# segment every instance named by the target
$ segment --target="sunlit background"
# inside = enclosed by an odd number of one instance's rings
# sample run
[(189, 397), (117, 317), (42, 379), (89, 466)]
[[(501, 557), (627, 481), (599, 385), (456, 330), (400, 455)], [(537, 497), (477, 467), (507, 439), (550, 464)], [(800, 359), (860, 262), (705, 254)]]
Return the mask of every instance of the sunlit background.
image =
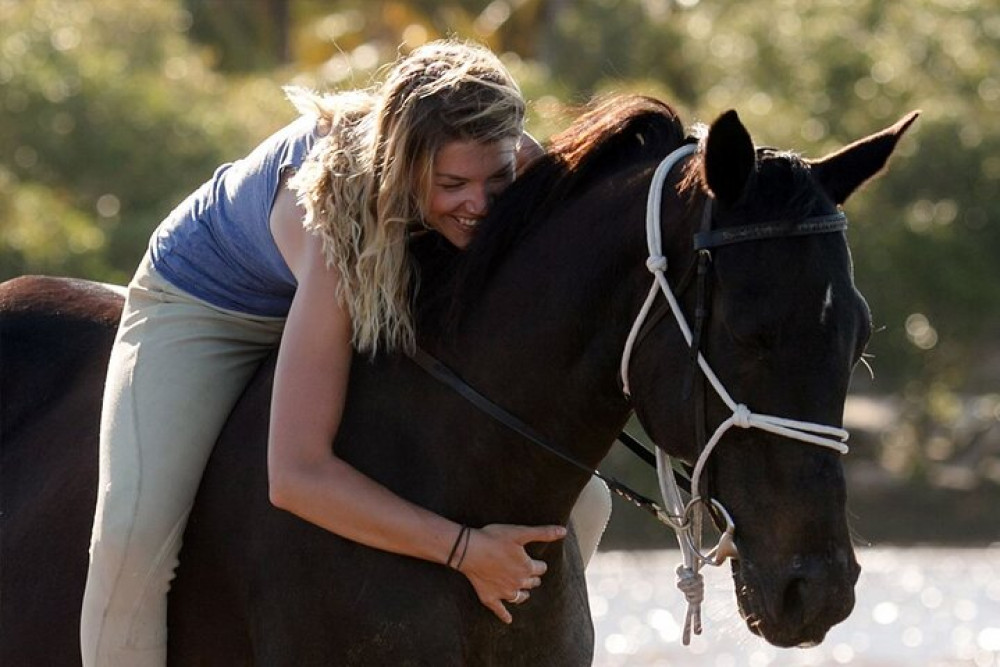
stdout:
[[(904, 560), (926, 551), (877, 549), (931, 545), (948, 549), (977, 547), (979, 556), (996, 582), (1000, 533), (1000, 189), (1000, 4), (997, 0), (487, 0), (394, 2), (295, 0), (0, 0), (0, 280), (26, 273), (63, 274), (115, 282), (127, 281), (155, 224), (221, 163), (237, 158), (295, 116), (280, 87), (293, 82), (321, 89), (370, 85), (380, 66), (424, 41), (449, 34), (484, 41), (504, 57), (530, 100), (529, 130), (542, 140), (567, 124), (579, 106), (596, 95), (626, 91), (651, 94), (675, 104), (689, 124), (735, 107), (758, 141), (818, 157), (920, 108), (923, 114), (894, 157), (889, 173), (848, 203), (857, 282), (871, 304), (877, 331), (868, 350), (872, 372), (858, 368), (845, 421), (852, 432), (852, 452), (845, 460), (856, 541), (875, 548), (870, 557)], [(921, 589), (905, 599), (870, 600), (869, 608), (855, 618), (877, 630), (892, 613), (904, 619), (913, 599), (922, 599), (932, 626), (949, 623), (980, 652), (948, 652), (955, 664), (993, 665), (981, 656), (998, 651), (997, 586), (986, 581), (979, 603), (995, 613), (990, 625), (960, 630), (961, 614), (945, 622), (931, 612), (956, 603), (939, 583), (940, 602)], [(664, 549), (671, 539), (639, 513), (618, 504), (602, 549)], [(613, 453), (605, 464), (617, 475), (653, 487), (623, 454)], [(596, 620), (604, 638), (628, 635), (606, 625), (621, 615), (608, 600), (607, 613)], [(888, 589), (909, 586), (884, 567)], [(923, 638), (936, 633), (918, 623)]]
[(832, 629), (820, 646), (807, 649), (777, 649), (749, 633), (736, 612), (732, 580), (726, 571), (707, 571), (702, 635), (694, 637), (689, 648), (680, 644), (685, 608), (681, 594), (674, 587), (674, 567), (679, 561), (679, 552), (608, 552), (588, 568), (591, 608), (597, 634), (595, 665), (602, 667), (665, 667), (691, 665), (702, 667), (939, 667), (996, 667), (1000, 662), (1000, 559), (990, 549), (923, 547), (861, 549), (858, 556), (862, 567), (855, 609), (848, 619)]

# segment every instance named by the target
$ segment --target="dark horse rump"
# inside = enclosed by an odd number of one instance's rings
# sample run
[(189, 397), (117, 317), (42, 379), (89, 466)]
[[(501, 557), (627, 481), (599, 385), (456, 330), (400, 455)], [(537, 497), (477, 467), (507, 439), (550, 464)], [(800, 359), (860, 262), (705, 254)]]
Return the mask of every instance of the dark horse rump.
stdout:
[[(672, 318), (651, 316), (630, 356), (630, 402), (621, 394), (619, 363), (631, 327), (649, 292), (651, 268), (676, 287), (695, 263), (692, 239), (705, 221), (741, 240), (714, 247), (702, 289), (685, 291), (678, 299), (690, 321), (700, 292), (705, 319), (699, 347), (730, 395), (757, 413), (839, 427), (850, 375), (870, 334), (870, 315), (855, 286), (843, 227), (802, 235), (802, 221), (835, 218), (848, 195), (882, 168), (912, 117), (816, 162), (771, 149), (756, 149), (734, 111), (715, 121), (697, 151), (670, 173), (662, 189), (662, 255), (648, 262), (645, 196), (659, 162), (689, 141), (671, 108), (647, 97), (611, 99), (553, 139), (550, 152), (501, 196), (465, 253), (421, 263), (420, 320), (424, 348), (585, 466), (596, 466), (633, 410), (658, 446), (692, 464), (704, 445), (694, 434), (736, 416), (725, 402), (708, 391), (696, 411), (679, 386), (691, 366), (687, 342)], [(549, 563), (543, 584), (505, 627), (482, 606), (462, 576), (439, 565), (366, 549), (271, 507), (267, 496), (266, 439), (272, 359), (262, 366), (231, 415), (209, 462), (187, 530), (169, 611), (169, 661), (176, 665), (579, 665), (591, 662), (593, 634), (580, 558), (572, 540), (538, 547), (534, 554)], [(95, 489), (98, 416), (104, 369), (121, 300), (112, 290), (66, 279), (25, 278), (0, 284), (0, 389), (3, 393), (0, 582), (0, 660), (5, 665), (77, 665), (76, 632)], [(463, 523), (564, 524), (588, 476), (483, 415), (401, 355), (355, 360), (344, 419), (334, 447), (340, 456), (406, 498)], [(843, 471), (837, 453), (757, 429), (735, 428), (725, 433), (704, 469), (700, 492), (724, 505), (735, 523), (737, 601), (750, 629), (781, 647), (816, 643), (851, 611), (858, 569), (847, 528)]]
[(122, 303), (121, 295), (99, 285), (76, 280), (26, 277), (0, 284), (0, 533), (0, 665), (79, 665), (78, 630), (97, 480), (97, 439), (104, 375)]

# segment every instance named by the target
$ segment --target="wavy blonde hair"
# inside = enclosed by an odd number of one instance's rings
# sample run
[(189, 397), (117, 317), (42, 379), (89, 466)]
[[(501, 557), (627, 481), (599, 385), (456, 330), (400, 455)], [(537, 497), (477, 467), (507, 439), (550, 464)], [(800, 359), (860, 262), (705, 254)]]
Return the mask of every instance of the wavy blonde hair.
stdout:
[(414, 278), (407, 251), (408, 228), (421, 221), (429, 198), (434, 158), (438, 150), (451, 141), (493, 142), (509, 137), (522, 137), (525, 105), (517, 84), (497, 57), (483, 46), (445, 39), (421, 46), (391, 66), (382, 84), (369, 91), (352, 91), (320, 96), (301, 89), (287, 89), (288, 97), (302, 113), (318, 115), (328, 132), (289, 183), (306, 212), (304, 222), (306, 229), (321, 236), (328, 266), (336, 267), (341, 277), (338, 298), (347, 305), (353, 323), (352, 342), (357, 350), (374, 354), (381, 348), (412, 351), (416, 344), (411, 308), (411, 288)]

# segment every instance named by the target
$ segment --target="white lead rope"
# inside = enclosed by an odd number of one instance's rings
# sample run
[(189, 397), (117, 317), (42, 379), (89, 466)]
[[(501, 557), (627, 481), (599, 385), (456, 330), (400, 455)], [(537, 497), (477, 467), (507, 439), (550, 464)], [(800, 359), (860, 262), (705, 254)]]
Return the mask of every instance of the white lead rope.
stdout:
[[(660, 447), (655, 448), (661, 493), (670, 516), (663, 518), (676, 532), (683, 560), (677, 569), (677, 586), (684, 594), (688, 605), (682, 643), (689, 645), (691, 633), (701, 634), (701, 605), (704, 595), (704, 584), (700, 569), (705, 564), (720, 565), (729, 557), (738, 556), (733, 540), (735, 527), (730, 516), (723, 506), (714, 499), (704, 500), (698, 493), (702, 473), (710, 455), (725, 433), (731, 427), (756, 428), (811, 444), (829, 448), (843, 454), (848, 453), (848, 432), (842, 428), (754, 413), (746, 405), (735, 402), (699, 351), (697, 359), (698, 365), (732, 415), (719, 425), (698, 458), (691, 479), (692, 498), (685, 505), (673, 474), (669, 458)], [(662, 254), (660, 215), (663, 184), (671, 169), (681, 160), (698, 150), (695, 144), (687, 144), (668, 155), (659, 165), (653, 175), (647, 200), (647, 242), (649, 254), (646, 265), (654, 277), (653, 283), (628, 336), (621, 361), (621, 377), (625, 394), (630, 395), (628, 371), (633, 350), (640, 331), (659, 293), (663, 294), (689, 347), (692, 341), (691, 331), (666, 278), (667, 260)], [(717, 546), (707, 554), (701, 552), (702, 513), (697, 510), (709, 501), (726, 520), (727, 526)]]

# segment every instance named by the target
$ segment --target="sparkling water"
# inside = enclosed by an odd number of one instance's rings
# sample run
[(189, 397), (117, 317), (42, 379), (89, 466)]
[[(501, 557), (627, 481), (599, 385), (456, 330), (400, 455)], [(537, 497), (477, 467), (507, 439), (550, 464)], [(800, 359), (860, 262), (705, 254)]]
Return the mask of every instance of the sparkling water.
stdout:
[(870, 548), (857, 551), (862, 570), (856, 589), (857, 603), (850, 617), (830, 631), (821, 646), (805, 649), (777, 649), (749, 632), (738, 613), (729, 566), (705, 569), (706, 599), (703, 605), (703, 632), (686, 647), (680, 643), (686, 605), (674, 582), (674, 570), (681, 559), (678, 551), (616, 552), (599, 553), (588, 567), (587, 576), (596, 636), (595, 667), (658, 667), (675, 666), (724, 667), (806, 666), (904, 667), (1000, 667), (1000, 544), (994, 547), (971, 549), (933, 548)]

